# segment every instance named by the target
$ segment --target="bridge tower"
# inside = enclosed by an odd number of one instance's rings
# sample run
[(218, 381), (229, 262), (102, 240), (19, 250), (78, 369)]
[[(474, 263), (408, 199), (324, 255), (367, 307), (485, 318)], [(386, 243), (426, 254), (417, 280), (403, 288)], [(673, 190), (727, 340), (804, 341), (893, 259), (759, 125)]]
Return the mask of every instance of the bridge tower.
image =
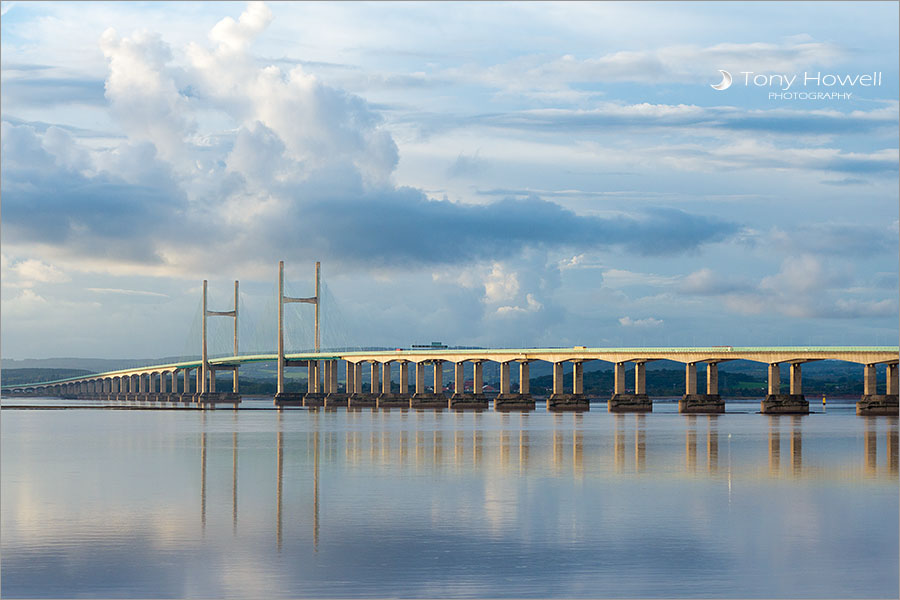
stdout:
[[(204, 279), (203, 284), (202, 309), (203, 314), (202, 325), (202, 358), (200, 384), (197, 393), (201, 395), (201, 399), (215, 393), (215, 375), (209, 364), (207, 337), (207, 316), (219, 316), (232, 317), (234, 321), (234, 329), (233, 346), (234, 356), (238, 356), (238, 316), (239, 282), (234, 281), (234, 309), (230, 311), (214, 311), (208, 310), (208, 281)], [(238, 394), (238, 365), (236, 364), (231, 367), (233, 371), (233, 394)]]
[[(277, 381), (276, 404), (280, 404), (280, 399), (288, 399), (284, 389), (284, 366), (290, 366), (285, 358), (284, 345), (284, 303), (306, 303), (313, 304), (315, 308), (314, 319), (314, 349), (317, 354), (320, 350), (319, 318), (320, 314), (319, 308), (320, 292), (320, 262), (315, 262), (315, 295), (307, 298), (297, 298), (286, 296), (284, 292), (284, 261), (279, 261), (278, 304), (278, 345), (277, 368)], [(307, 361), (308, 372), (312, 375), (315, 370), (312, 361)]]

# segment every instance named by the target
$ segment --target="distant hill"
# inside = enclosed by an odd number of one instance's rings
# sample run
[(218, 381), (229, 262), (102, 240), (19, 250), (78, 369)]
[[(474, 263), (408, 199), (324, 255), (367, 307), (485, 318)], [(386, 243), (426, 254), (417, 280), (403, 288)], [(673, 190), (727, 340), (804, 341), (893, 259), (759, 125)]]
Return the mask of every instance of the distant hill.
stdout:
[(51, 381), (73, 377), (88, 375), (95, 371), (76, 369), (38, 368), (24, 368), (8, 369), (4, 368), (0, 373), (0, 382), (4, 385), (13, 385), (18, 384)]

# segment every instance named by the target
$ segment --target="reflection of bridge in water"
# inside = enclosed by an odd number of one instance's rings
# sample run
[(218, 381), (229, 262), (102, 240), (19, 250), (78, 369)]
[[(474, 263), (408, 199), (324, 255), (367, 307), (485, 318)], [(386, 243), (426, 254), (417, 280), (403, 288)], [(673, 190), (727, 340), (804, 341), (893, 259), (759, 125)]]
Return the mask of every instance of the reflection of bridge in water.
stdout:
[[(197, 360), (133, 368), (49, 382), (2, 386), (6, 395), (52, 395), (120, 402), (138, 402), (157, 407), (200, 407), (240, 403), (238, 371), (242, 364), (261, 362), (277, 363), (276, 405), (342, 408), (398, 408), (484, 410), (490, 402), (484, 391), (484, 364), (492, 362), (499, 364), (499, 394), (491, 398), (495, 410), (531, 410), (536, 404), (530, 389), (530, 364), (539, 360), (552, 364), (552, 392), (546, 400), (548, 411), (589, 411), (590, 399), (583, 386), (584, 364), (591, 361), (611, 362), (614, 372), (613, 392), (607, 403), (609, 412), (652, 412), (652, 401), (646, 392), (647, 364), (661, 359), (685, 364), (685, 385), (678, 411), (686, 413), (720, 413), (725, 411), (718, 384), (718, 364), (735, 360), (748, 360), (768, 365), (768, 383), (761, 409), (763, 413), (804, 414), (810, 411), (802, 387), (802, 364), (833, 359), (862, 365), (863, 394), (856, 411), (865, 415), (898, 415), (898, 347), (785, 347), (613, 348), (463, 349), (418, 347), (385, 351), (319, 351), (320, 269), (316, 262), (315, 295), (301, 299), (284, 295), (283, 261), (279, 266), (278, 325), (277, 353), (240, 355), (238, 351), (238, 281), (233, 311), (213, 311), (207, 309), (207, 283), (203, 281), (201, 355)], [(314, 351), (287, 355), (284, 348), (284, 303), (313, 303), (315, 310)], [(210, 315), (234, 318), (233, 357), (209, 358), (206, 321)], [(284, 369), (293, 367), (306, 369), (306, 391), (288, 391)], [(232, 372), (232, 391), (216, 391), (216, 372)], [(782, 391), (781, 366), (789, 368), (788, 393)], [(625, 375), (628, 364), (633, 364), (634, 385), (626, 384)], [(698, 384), (699, 367), (705, 366), (705, 387)], [(368, 390), (364, 386), (363, 365), (368, 365)], [(445, 385), (445, 366), (451, 371), (452, 380)], [(883, 384), (878, 383), (878, 366), (883, 365)], [(511, 376), (517, 365), (518, 381)]]
[[(387, 414), (373, 411), (372, 430), (362, 431), (363, 424), (350, 417), (344, 431), (323, 430), (325, 412), (311, 414), (313, 430), (285, 433), (282, 413), (275, 434), (275, 531), (278, 550), (283, 546), (285, 479), (304, 485), (311, 495), (303, 510), (308, 510), (313, 550), (318, 549), (320, 538), (320, 506), (323, 502), (320, 475), (321, 465), (342, 465), (353, 470), (391, 469), (434, 470), (461, 477), (477, 472), (487, 477), (536, 475), (578, 479), (589, 477), (613, 478), (624, 477), (705, 477), (715, 480), (750, 478), (837, 480), (898, 477), (898, 419), (867, 419), (857, 458), (842, 457), (839, 465), (824, 465), (814, 456), (811, 465), (804, 462), (802, 418), (795, 416), (770, 416), (765, 449), (744, 451), (739, 462), (733, 465), (730, 442), (723, 448), (719, 415), (685, 416), (683, 453), (663, 451), (652, 452), (654, 439), (645, 414), (614, 415), (611, 431), (585, 430), (582, 414), (554, 415), (552, 429), (533, 428), (530, 414), (503, 415), (498, 429), (485, 428), (481, 415), (410, 412)], [(200, 463), (200, 525), (205, 531), (207, 515), (207, 460), (211, 451), (227, 452), (225, 445), (210, 445), (204, 419), (199, 437)], [(239, 433), (231, 432), (231, 514), (234, 535), (238, 535)], [(306, 459), (304, 469), (285, 469), (285, 454)], [(667, 439), (672, 431), (657, 433)]]

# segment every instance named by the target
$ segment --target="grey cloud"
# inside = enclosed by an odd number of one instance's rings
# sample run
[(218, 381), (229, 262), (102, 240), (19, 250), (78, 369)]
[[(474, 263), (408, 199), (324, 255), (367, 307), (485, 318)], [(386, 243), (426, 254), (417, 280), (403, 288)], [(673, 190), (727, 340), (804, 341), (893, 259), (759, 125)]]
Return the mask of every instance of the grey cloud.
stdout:
[(898, 233), (896, 228), (848, 223), (817, 223), (804, 226), (799, 226), (787, 231), (774, 229), (768, 233), (769, 241), (792, 253), (811, 252), (817, 254), (847, 256), (870, 256), (878, 254), (891, 253), (896, 254), (898, 250)]
[(841, 179), (835, 180), (824, 180), (820, 183), (833, 186), (848, 186), (868, 184), (869, 183), (867, 180), (858, 178), (850, 177), (846, 177)]
[(613, 128), (650, 127), (675, 128), (690, 127), (739, 131), (746, 130), (793, 134), (853, 133), (857, 134), (875, 131), (885, 133), (896, 131), (896, 114), (881, 111), (848, 114), (836, 112), (820, 113), (809, 111), (779, 109), (749, 112), (730, 107), (716, 107), (648, 105), (622, 106), (615, 105), (588, 111), (559, 109), (476, 115), (468, 119), (471, 123), (511, 129), (558, 131), (571, 130), (586, 132), (604, 131)]
[(410, 112), (397, 120), (416, 127), (420, 135), (424, 137), (460, 128), (475, 127), (487, 127), (520, 131), (556, 133), (603, 133), (611, 130), (684, 129), (694, 129), (700, 132), (731, 131), (747, 131), (789, 135), (841, 134), (846, 135), (872, 134), (890, 138), (895, 137), (897, 130), (897, 113), (895, 109), (878, 109), (868, 112), (857, 111), (851, 112), (778, 109), (750, 111), (729, 106), (659, 105), (644, 104), (636, 105), (609, 104), (592, 110), (568, 109), (545, 109), (463, 115), (454, 115), (419, 112)]
[[(413, 188), (366, 187), (352, 165), (318, 171), (301, 182), (269, 184), (267, 192), (282, 200), (283, 208), (233, 222), (216, 213), (212, 205), (205, 214), (193, 209), (165, 164), (157, 161), (151, 145), (121, 146), (104, 173), (91, 177), (62, 166), (41, 144), (41, 139), (29, 128), (4, 124), (3, 154), (4, 234), (12, 241), (39, 242), (65, 248), (70, 254), (109, 257), (149, 264), (159, 263), (160, 250), (173, 243), (191, 255), (193, 250), (210, 251), (206, 243), (213, 239), (229, 240), (229, 246), (215, 251), (265, 263), (284, 253), (317, 254), (328, 259), (361, 266), (448, 265), (515, 256), (528, 248), (621, 248), (644, 255), (689, 252), (701, 245), (725, 239), (738, 229), (733, 223), (668, 208), (659, 208), (613, 217), (580, 216), (552, 202), (533, 196), (522, 199), (508, 198), (482, 206), (431, 200), (421, 191)], [(233, 173), (221, 180), (221, 190), (239, 196), (247, 190), (241, 176)], [(128, 181), (108, 173), (121, 173)]]
[(104, 94), (104, 81), (100, 79), (49, 77), (47, 78), (13, 79), (6, 79), (3, 84), (5, 100), (13, 105), (46, 106), (79, 104), (92, 105), (106, 105)]
[(296, 202), (295, 215), (286, 216), (286, 221), (300, 227), (295, 235), (285, 235), (277, 241), (295, 247), (301, 244), (310, 248), (327, 248), (330, 255), (350, 262), (387, 266), (399, 264), (460, 264), (489, 258), (500, 259), (518, 254), (525, 248), (597, 248), (620, 247), (645, 255), (692, 251), (703, 244), (722, 240), (737, 230), (734, 224), (673, 209), (659, 208), (633, 214), (606, 218), (578, 215), (554, 203), (535, 197), (502, 200), (486, 205), (469, 205), (428, 199), (421, 191), (409, 188), (387, 189), (371, 192), (360, 190), (339, 195), (315, 194), (301, 188), (295, 192), (304, 202)]
[(142, 184), (129, 183), (119, 177), (104, 173), (91, 177), (64, 165), (70, 158), (59, 159), (48, 152), (30, 127), (12, 125), (4, 121), (2, 150), (4, 159), (1, 173), (4, 212), (3, 229), (6, 240), (36, 242), (67, 248), (76, 254), (111, 257), (142, 262), (158, 262), (154, 247), (154, 236), (168, 224), (179, 224), (172, 216), (184, 201), (184, 197), (166, 174), (167, 167), (157, 164), (154, 168), (154, 150), (144, 147), (141, 156), (135, 157), (149, 182)]
[(446, 174), (450, 177), (465, 177), (479, 174), (484, 171), (486, 166), (484, 160), (480, 157), (478, 151), (473, 155), (468, 155), (460, 153), (448, 169)]

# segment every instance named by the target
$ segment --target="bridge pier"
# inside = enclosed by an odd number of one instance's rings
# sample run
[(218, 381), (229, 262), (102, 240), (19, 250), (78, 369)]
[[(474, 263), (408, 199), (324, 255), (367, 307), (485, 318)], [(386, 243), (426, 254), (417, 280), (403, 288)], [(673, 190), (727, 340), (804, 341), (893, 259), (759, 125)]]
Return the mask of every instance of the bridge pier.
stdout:
[(583, 362), (579, 360), (573, 360), (573, 393), (564, 393), (564, 373), (563, 369), (565, 361), (553, 362), (553, 383), (552, 394), (547, 398), (547, 411), (586, 411), (590, 409), (589, 399), (583, 394)]
[(351, 395), (348, 401), (348, 408), (376, 408), (378, 405), (377, 399), (380, 393), (381, 386), (380, 363), (376, 361), (370, 361), (370, 388), (369, 393), (362, 392), (362, 363), (357, 364), (359, 378), (357, 382), (357, 391)]
[[(475, 379), (473, 376), (473, 391), (470, 393), (465, 391), (465, 366), (467, 361), (461, 361), (454, 364), (454, 393), (450, 398), (448, 404), (449, 408), (455, 410), (485, 410), (488, 406), (488, 401), (482, 391), (475, 384)], [(481, 361), (473, 361), (473, 368), (476, 372), (482, 369), (482, 365)]]
[[(529, 391), (529, 361), (521, 361), (519, 364), (519, 393), (512, 393), (509, 383), (509, 363), (501, 363), (501, 389), (498, 395), (494, 400), (494, 409), (498, 411), (534, 410), (535, 406), (535, 402)], [(505, 388), (504, 387), (504, 364), (506, 365)]]
[(626, 362), (615, 363), (614, 372), (614, 394), (608, 402), (608, 412), (636, 412), (640, 413), (647, 412), (652, 412), (652, 401), (646, 393), (646, 361), (635, 361), (635, 391), (632, 395), (626, 392), (625, 380)]
[(687, 363), (686, 368), (686, 387), (685, 394), (679, 402), (679, 412), (684, 414), (715, 413), (725, 413), (725, 404), (718, 392), (718, 363), (710, 361), (707, 365), (707, 377), (706, 394), (697, 394), (696, 363)]
[(885, 394), (877, 394), (876, 364), (865, 364), (864, 369), (864, 393), (856, 405), (856, 413), (860, 415), (881, 416), (879, 415), (897, 416), (900, 411), (900, 403), (898, 403), (898, 363), (888, 363), (886, 367), (886, 377)]
[(801, 379), (801, 363), (790, 363), (790, 394), (781, 394), (780, 369), (779, 363), (770, 363), (768, 369), (768, 392), (765, 400), (761, 402), (761, 414), (809, 414), (809, 403), (802, 394)]
[(325, 395), (323, 392), (327, 374), (325, 361), (308, 360), (307, 363), (307, 392), (303, 397), (302, 405), (305, 407), (325, 407)]
[(530, 361), (523, 360), (519, 362), (519, 388), (518, 393), (513, 393), (501, 394), (496, 397), (494, 401), (494, 409), (498, 411), (510, 411), (531, 410), (535, 410), (535, 401), (530, 392), (530, 383), (529, 368)]
[[(376, 399), (376, 408), (409, 408), (409, 397), (401, 393), (394, 393), (392, 390), (391, 365), (391, 361), (387, 361), (382, 364), (382, 379), (381, 392)], [(401, 367), (401, 376), (403, 370)]]
[[(347, 405), (348, 408), (373, 407), (377, 404), (371, 394), (364, 394), (362, 390), (362, 376), (363, 362), (352, 364), (353, 373), (352, 377), (353, 383)], [(348, 363), (348, 369), (351, 367)]]
[[(339, 407), (346, 408), (349, 397), (349, 386), (345, 384), (345, 392), (340, 392), (338, 380), (339, 360), (334, 360), (327, 363), (330, 373), (328, 381), (329, 385), (327, 389), (324, 404), (325, 408), (335, 408)], [(350, 363), (346, 363), (348, 379), (351, 371)]]
[[(443, 387), (443, 361), (438, 359), (427, 361), (417, 362), (415, 367), (416, 387), (416, 393), (411, 397), (409, 405), (411, 409), (443, 409), (449, 407), (449, 402), (446, 396), (442, 393)], [(426, 391), (424, 383), (424, 374), (426, 362), (431, 362), (433, 369), (433, 391), (429, 393)]]

